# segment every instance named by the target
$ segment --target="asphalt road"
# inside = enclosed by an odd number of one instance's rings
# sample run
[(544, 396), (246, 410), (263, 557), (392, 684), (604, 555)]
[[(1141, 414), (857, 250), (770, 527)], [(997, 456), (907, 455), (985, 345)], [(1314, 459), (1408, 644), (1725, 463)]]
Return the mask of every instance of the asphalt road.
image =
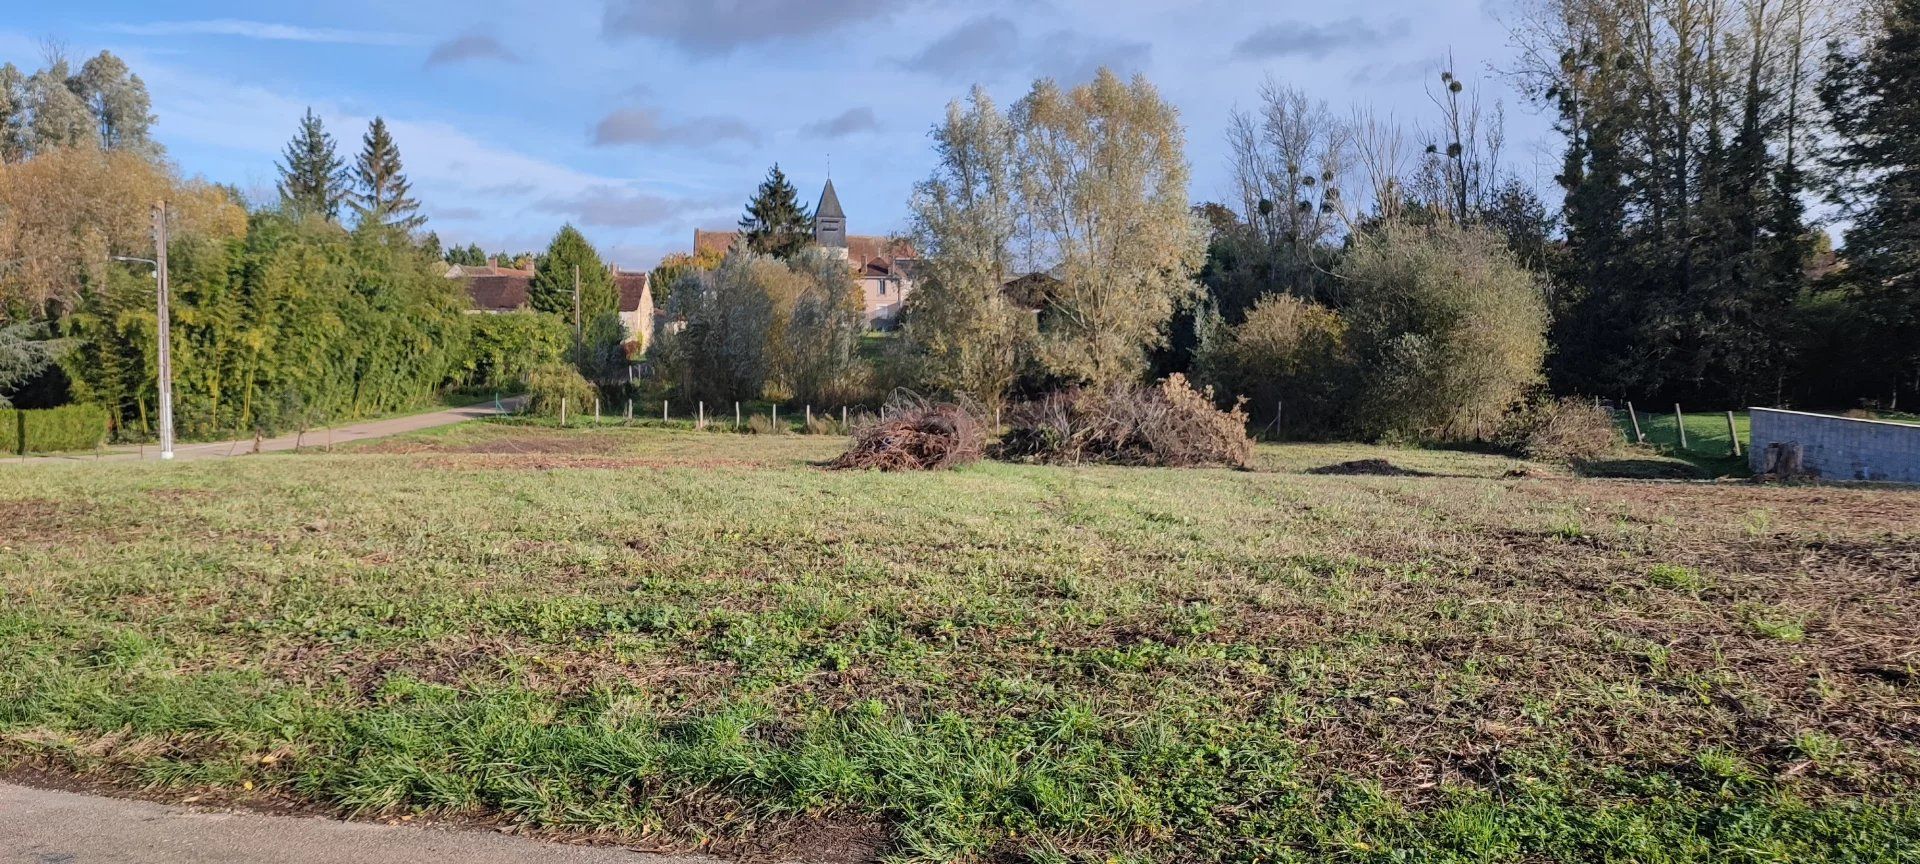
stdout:
[(0, 784), (0, 864), (442, 864), (718, 864), (721, 859), (695, 855), (666, 855), (609, 847), (568, 846), (480, 830), (349, 822), (317, 817), (268, 815), (167, 805)]

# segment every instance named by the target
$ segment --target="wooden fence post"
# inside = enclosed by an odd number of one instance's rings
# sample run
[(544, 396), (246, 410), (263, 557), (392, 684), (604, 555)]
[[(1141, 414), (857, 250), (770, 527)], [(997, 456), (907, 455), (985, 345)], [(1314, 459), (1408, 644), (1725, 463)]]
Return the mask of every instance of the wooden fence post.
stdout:
[(773, 434), (779, 434), (778, 407), (777, 402), (770, 406), (772, 429)]
[(568, 398), (563, 396), (561, 402), (559, 420), (559, 424), (564, 427), (566, 424), (568, 404)]
[(664, 424), (669, 421), (669, 403), (667, 400), (663, 400), (662, 405), (662, 420)]
[(848, 411), (847, 407), (843, 405), (841, 413), (841, 422), (842, 430), (844, 431), (848, 424)]
[(1629, 412), (1636, 443), (1644, 444), (1646, 440), (1645, 436), (1642, 431), (1637, 417), (1637, 413), (1632, 402), (1629, 400), (1626, 404)]
[(598, 425), (601, 419), (600, 400), (595, 397), (594, 404), (594, 420), (596, 425)]
[(806, 413), (806, 427), (810, 430), (813, 423), (813, 417), (810, 404), (808, 404), (805, 409)]
[(698, 403), (698, 412), (697, 416), (696, 429), (705, 429), (704, 410), (704, 402), (703, 400)]
[(736, 432), (742, 427), (742, 418), (741, 405), (739, 401), (735, 401), (735, 421), (734, 428)]
[(1733, 456), (1738, 457), (1742, 455), (1741, 443), (1738, 436), (1733, 412), (1730, 410), (1726, 413), (1731, 445), (1731, 452)]
[(1680, 405), (1676, 402), (1675, 407), (1675, 415), (1679, 446), (1680, 450), (1684, 451), (1688, 450), (1688, 445), (1684, 423), (1684, 419)]
[(627, 399), (624, 414), (624, 421), (631, 422), (633, 418), (633, 399)]

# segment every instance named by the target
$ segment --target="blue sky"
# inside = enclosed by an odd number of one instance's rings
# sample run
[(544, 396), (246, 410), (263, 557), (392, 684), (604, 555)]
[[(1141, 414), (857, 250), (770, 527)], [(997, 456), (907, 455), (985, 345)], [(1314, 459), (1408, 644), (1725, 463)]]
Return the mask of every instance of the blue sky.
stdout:
[(37, 3), (9, 0), (0, 28), (0, 59), (36, 68), (42, 39), (56, 39), (76, 58), (112, 49), (147, 81), (159, 120), (154, 134), (184, 171), (270, 197), (278, 154), (307, 105), (320, 113), (346, 153), (356, 149), (368, 118), (381, 114), (392, 127), (430, 225), (446, 241), (514, 251), (539, 249), (562, 222), (572, 221), (623, 267), (648, 268), (664, 253), (687, 249), (694, 227), (729, 227), (769, 165), (779, 161), (811, 203), (831, 167), (853, 233), (882, 234), (904, 228), (910, 187), (932, 168), (926, 132), (949, 101), (978, 82), (1004, 104), (1017, 100), (1038, 75), (1079, 82), (1102, 64), (1147, 75), (1182, 112), (1196, 201), (1227, 198), (1223, 135), (1232, 109), (1252, 106), (1266, 76), (1304, 88), (1341, 110), (1363, 102), (1414, 126), (1434, 113), (1423, 89), (1451, 51), (1456, 71), (1507, 104), (1508, 168), (1546, 191), (1557, 157), (1546, 119), (1516, 96), (1497, 72), (1513, 62), (1501, 0), (1383, 0), (1356, 4), (1119, 0), (554, 0), (548, 2), (335, 0), (326, 3), (114, 2)]

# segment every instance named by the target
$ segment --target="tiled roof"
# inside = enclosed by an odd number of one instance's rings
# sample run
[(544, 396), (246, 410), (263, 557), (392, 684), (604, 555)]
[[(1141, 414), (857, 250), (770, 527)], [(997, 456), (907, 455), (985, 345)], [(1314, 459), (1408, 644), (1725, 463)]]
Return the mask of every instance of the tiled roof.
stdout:
[(649, 282), (649, 274), (645, 272), (633, 273), (622, 272), (615, 275), (615, 284), (619, 294), (619, 312), (633, 312), (639, 310), (642, 296), (647, 293)]
[(483, 276), (519, 276), (530, 277), (534, 275), (534, 271), (530, 269), (525, 270), (487, 265), (452, 265), (447, 274), (448, 278), (465, 278)]
[(525, 307), (528, 303), (531, 275), (483, 275), (468, 277), (465, 281), (474, 308), (483, 311), (509, 311)]
[[(868, 261), (876, 257), (895, 258), (916, 258), (916, 253), (908, 241), (881, 236), (861, 235), (851, 235), (847, 237), (849, 259), (855, 261)], [(708, 231), (695, 229), (695, 254), (710, 252), (723, 255), (737, 242), (741, 232), (733, 231)]]

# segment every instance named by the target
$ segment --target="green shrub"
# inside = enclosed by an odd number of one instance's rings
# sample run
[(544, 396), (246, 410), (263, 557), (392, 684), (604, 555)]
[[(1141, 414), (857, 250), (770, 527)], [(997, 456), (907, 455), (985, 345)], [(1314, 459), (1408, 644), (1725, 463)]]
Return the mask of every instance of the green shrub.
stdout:
[(109, 415), (104, 407), (87, 404), (74, 404), (51, 409), (29, 410), (0, 409), (0, 450), (16, 454), (91, 449), (105, 441), (109, 430)]
[(1284, 434), (1314, 437), (1336, 433), (1343, 424), (1351, 388), (1352, 366), (1346, 343), (1346, 324), (1335, 310), (1289, 295), (1271, 295), (1261, 298), (1239, 325), (1219, 330), (1197, 357), (1198, 377), (1224, 394), (1247, 398), (1250, 417), (1261, 427), (1273, 425), (1277, 414)]
[(540, 416), (560, 416), (564, 400), (569, 417), (591, 412), (598, 391), (573, 367), (563, 363), (547, 363), (529, 370), (526, 375), (527, 400), (523, 410), (527, 413)]
[(1360, 369), (1360, 391), (1354, 410), (1363, 436), (1453, 439), (1483, 438), (1493, 431), (1508, 408), (1542, 379), (1547, 313), (1536, 276), (1517, 263), (1498, 238), (1486, 232), (1443, 224), (1427, 227), (1394, 224), (1359, 240), (1336, 272), (1350, 293), (1342, 314), (1348, 324), (1348, 340)]
[(519, 311), (500, 314), (469, 315), (470, 328), (469, 380), (472, 384), (499, 389), (511, 389), (520, 386), (529, 372), (539, 367), (560, 362), (569, 344), (570, 333), (565, 321), (558, 316), (530, 311)]

